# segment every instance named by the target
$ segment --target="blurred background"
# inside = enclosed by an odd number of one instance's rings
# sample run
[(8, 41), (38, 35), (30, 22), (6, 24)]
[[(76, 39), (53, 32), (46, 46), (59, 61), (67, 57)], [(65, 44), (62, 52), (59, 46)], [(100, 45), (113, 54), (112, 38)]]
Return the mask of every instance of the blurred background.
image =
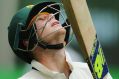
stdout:
[[(93, 21), (96, 29), (99, 41), (100, 41), (103, 48), (106, 59), (109, 66), (110, 72), (113, 78), (114, 79), (119, 79), (119, 41), (119, 4), (118, 6), (119, 0), (87, 0), (88, 5), (90, 10)], [(0, 0), (0, 79), (16, 79), (25, 73), (31, 68), (30, 65), (25, 63), (15, 56), (10, 47), (8, 41), (8, 27), (13, 15), (21, 8), (29, 4), (33, 4), (44, 1), (54, 1), (52, 0)], [(67, 46), (67, 48), (71, 55), (72, 60), (75, 61), (85, 62), (82, 55), (76, 40), (74, 36), (73, 40), (70, 45)], [(61, 1), (59, 0), (53, 0), (59, 2)]]

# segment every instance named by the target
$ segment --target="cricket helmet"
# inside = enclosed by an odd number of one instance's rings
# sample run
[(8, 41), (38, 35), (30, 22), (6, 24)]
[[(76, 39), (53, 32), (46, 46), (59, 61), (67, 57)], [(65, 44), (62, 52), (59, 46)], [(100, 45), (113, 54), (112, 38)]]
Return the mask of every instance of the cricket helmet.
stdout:
[[(34, 27), (30, 27), (29, 29), (29, 25), (34, 16), (35, 16), (40, 12), (44, 12), (53, 13), (53, 14), (57, 13), (56, 15), (55, 16), (56, 19), (59, 20), (60, 13), (60, 9), (60, 5), (55, 2), (42, 2), (44, 3), (40, 3), (36, 5), (29, 5), (19, 10), (13, 17), (8, 28), (8, 37), (9, 43), (12, 49), (16, 55), (26, 62), (31, 63), (32, 58), (33, 60), (32, 52), (30, 51), (28, 51), (35, 47), (35, 45), (37, 45), (43, 48), (55, 49), (59, 49), (62, 48), (61, 44), (53, 45), (49, 45), (44, 42), (41, 42), (44, 44), (42, 44), (38, 42), (37, 41), (36, 34), (33, 33), (35, 33), (35, 29)], [(70, 31), (70, 27), (68, 27), (64, 29), (66, 29), (66, 31), (65, 42), (68, 43)], [(65, 20), (62, 24), (62, 26), (68, 26), (69, 23), (68, 22), (66, 18)], [(28, 46), (24, 46), (23, 43), (24, 40), (28, 40), (29, 42)], [(32, 35), (34, 36), (29, 36)], [(58, 12), (59, 12), (58, 14), (57, 12)], [(45, 47), (44, 45), (45, 43)]]

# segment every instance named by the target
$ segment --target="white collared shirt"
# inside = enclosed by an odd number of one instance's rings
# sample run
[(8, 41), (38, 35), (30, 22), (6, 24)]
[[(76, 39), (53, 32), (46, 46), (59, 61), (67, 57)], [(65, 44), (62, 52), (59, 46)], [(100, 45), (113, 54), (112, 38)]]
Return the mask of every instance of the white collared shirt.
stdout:
[[(32, 69), (27, 73), (20, 78), (19, 79), (93, 79), (92, 75), (87, 64), (88, 63), (76, 62), (72, 62), (66, 55), (66, 61), (67, 61), (70, 68), (72, 72), (71, 73), (69, 77), (69, 78), (66, 77), (64, 73), (61, 73), (49, 70), (49, 69), (40, 63), (35, 60), (34, 59), (31, 63), (32, 67), (36, 68), (34, 69)], [(108, 74), (105, 79), (112, 79), (109, 73)]]

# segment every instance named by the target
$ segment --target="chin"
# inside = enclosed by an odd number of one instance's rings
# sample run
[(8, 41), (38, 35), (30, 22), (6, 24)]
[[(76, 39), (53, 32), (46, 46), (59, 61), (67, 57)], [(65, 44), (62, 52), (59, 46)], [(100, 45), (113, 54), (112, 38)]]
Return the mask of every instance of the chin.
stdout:
[(64, 29), (59, 29), (61, 30), (57, 31), (58, 35), (65, 35), (66, 34), (66, 30)]
[(51, 35), (46, 39), (48, 39), (47, 42), (50, 42), (54, 40), (61, 40), (59, 41), (64, 40), (66, 32), (66, 30), (64, 29), (62, 29), (60, 30), (55, 33)]

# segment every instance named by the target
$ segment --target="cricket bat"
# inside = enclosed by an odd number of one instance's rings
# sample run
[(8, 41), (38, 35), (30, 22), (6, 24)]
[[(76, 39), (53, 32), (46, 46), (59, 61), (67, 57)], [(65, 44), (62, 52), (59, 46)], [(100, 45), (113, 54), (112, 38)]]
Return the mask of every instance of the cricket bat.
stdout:
[(87, 63), (88, 63), (88, 65), (94, 78), (95, 79), (105, 79), (107, 75), (108, 71), (109, 72), (106, 60), (105, 59), (102, 48), (99, 41), (97, 39), (96, 31), (94, 27), (94, 24), (93, 24), (91, 16), (87, 5), (86, 0), (62, 0), (62, 2), (64, 6), (68, 19), (71, 24), (73, 30), (79, 44), (83, 53)]

